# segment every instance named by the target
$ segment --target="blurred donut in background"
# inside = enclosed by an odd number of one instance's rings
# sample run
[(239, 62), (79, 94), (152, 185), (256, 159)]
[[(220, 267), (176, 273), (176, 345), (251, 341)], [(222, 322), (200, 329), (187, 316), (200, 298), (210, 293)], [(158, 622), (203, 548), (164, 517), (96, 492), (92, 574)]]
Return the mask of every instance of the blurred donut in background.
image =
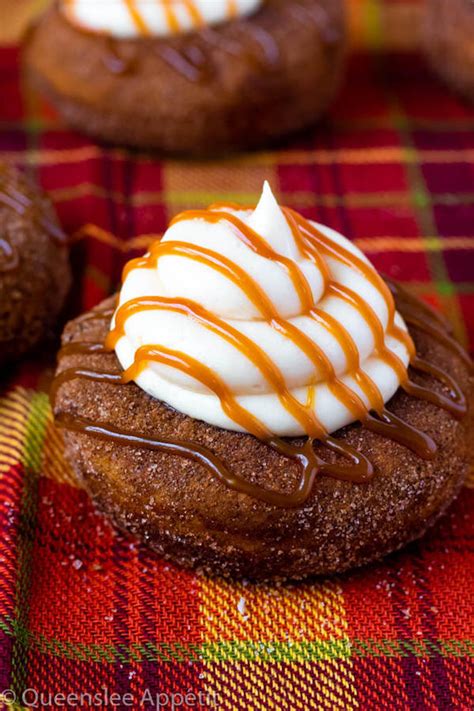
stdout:
[(25, 46), (25, 63), (34, 84), (54, 103), (65, 120), (80, 131), (109, 142), (184, 154), (206, 155), (261, 146), (313, 124), (328, 107), (338, 87), (342, 73), (346, 42), (344, 0), (213, 0), (212, 6), (202, 0), (178, 0), (172, 4), (159, 0), (151, 5), (141, 0), (126, 3), (121, 0), (109, 0), (106, 4), (75, 0), (55, 4), (28, 34)]
[(67, 295), (71, 281), (68, 242), (59, 224), (50, 199), (44, 194), (24, 175), (11, 166), (1, 162), (0, 167), (0, 365), (13, 361), (52, 336)]

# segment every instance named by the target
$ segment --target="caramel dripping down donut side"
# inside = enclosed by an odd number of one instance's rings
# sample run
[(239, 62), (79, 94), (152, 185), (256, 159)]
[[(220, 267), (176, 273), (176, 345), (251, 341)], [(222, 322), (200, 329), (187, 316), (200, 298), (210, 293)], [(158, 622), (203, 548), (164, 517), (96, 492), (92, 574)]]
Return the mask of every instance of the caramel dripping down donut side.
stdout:
[[(162, 452), (186, 458), (199, 463), (212, 475), (229, 488), (274, 506), (291, 508), (303, 505), (310, 495), (317, 474), (324, 474), (344, 480), (362, 483), (372, 478), (374, 471), (372, 465), (368, 459), (349, 445), (344, 444), (329, 436), (325, 439), (324, 445), (335, 453), (351, 461), (351, 466), (329, 464), (317, 456), (313, 448), (313, 440), (308, 438), (301, 448), (278, 438), (269, 438), (266, 443), (280, 455), (298, 462), (302, 468), (302, 473), (299, 483), (293, 492), (286, 494), (263, 488), (250, 482), (231, 470), (227, 465), (208, 448), (194, 442), (172, 439), (145, 437), (139, 433), (128, 431), (106, 423), (98, 423), (79, 416), (61, 415), (55, 419), (59, 426), (78, 433), (84, 433), (102, 440), (111, 441), (118, 445), (139, 447), (152, 451)], [(122, 374), (94, 369), (71, 368), (63, 371), (55, 378), (50, 395), (53, 406), (58, 390), (66, 383), (77, 378), (97, 382), (124, 386)], [(99, 352), (103, 344), (81, 343), (73, 343), (65, 346), (64, 355), (81, 353)]]
[[(142, 437), (138, 434), (76, 418), (60, 418), (59, 425), (121, 444), (140, 446), (157, 451), (168, 451), (198, 461), (229, 487), (276, 506), (291, 507), (303, 505), (310, 493), (317, 472), (341, 479), (359, 482), (370, 480), (374, 472), (370, 462), (348, 445), (328, 435), (311, 410), (311, 387), (305, 406), (289, 392), (279, 371), (265, 353), (242, 334), (194, 302), (163, 297), (147, 297), (126, 302), (117, 312), (115, 327), (107, 340), (107, 345), (91, 343), (72, 343), (63, 347), (61, 355), (80, 353), (101, 353), (113, 347), (123, 334), (127, 317), (143, 309), (171, 309), (191, 316), (235, 346), (251, 360), (273, 386), (283, 404), (306, 428), (309, 436), (302, 448), (270, 435), (255, 418), (238, 404), (226, 385), (202, 364), (181, 353), (153, 345), (140, 347), (132, 366), (122, 374), (79, 368), (68, 369), (57, 376), (51, 394), (53, 404), (59, 387), (71, 379), (82, 378), (121, 385), (134, 379), (149, 361), (172, 365), (193, 376), (218, 396), (225, 412), (245, 429), (266, 442), (281, 455), (297, 461), (302, 465), (302, 475), (294, 493), (283, 494), (256, 486), (234, 474), (208, 450), (194, 443)], [(266, 319), (276, 328), (280, 329), (313, 360), (329, 380), (332, 391), (344, 401), (364, 427), (390, 438), (410, 448), (422, 458), (431, 459), (436, 451), (436, 444), (429, 436), (387, 411), (375, 384), (360, 368), (357, 349), (347, 331), (336, 321), (312, 306), (309, 298), (310, 290), (305, 278), (298, 267), (273, 251), (260, 236), (235, 216), (224, 212), (195, 211), (176, 217), (175, 221), (195, 216), (212, 221), (225, 219), (232, 225), (246, 245), (259, 254), (277, 260), (288, 272), (307, 314), (323, 323), (338, 340), (345, 353), (353, 375), (363, 390), (370, 404), (368, 409), (357, 394), (339, 380), (326, 356), (299, 330), (284, 323), (258, 285), (232, 262), (209, 250), (175, 242), (160, 243), (153, 247), (147, 257), (131, 261), (124, 271), (124, 277), (131, 269), (151, 267), (163, 254), (178, 254), (201, 261), (219, 270), (240, 286)], [(426, 400), (446, 409), (455, 416), (462, 417), (467, 409), (466, 400), (458, 383), (442, 369), (417, 357), (410, 336), (394, 324), (395, 308), (393, 294), (402, 302), (401, 312), (408, 322), (423, 329), (462, 356), (463, 361), (471, 367), (470, 358), (447, 331), (441, 317), (394, 282), (385, 283), (371, 267), (340, 245), (336, 245), (307, 221), (286, 208), (284, 212), (301, 252), (321, 266), (320, 251), (352, 265), (367, 277), (384, 297), (389, 313), (388, 332), (403, 340), (409, 350), (412, 367), (433, 377), (449, 388), (449, 396), (411, 382), (403, 365), (385, 346), (382, 324), (371, 308), (349, 289), (331, 281), (327, 269), (323, 270), (326, 293), (331, 291), (355, 306), (371, 326), (378, 354), (398, 373), (403, 389), (412, 396)], [(314, 439), (352, 462), (352, 466), (326, 463), (317, 456), (313, 448)], [(93, 311), (89, 318), (109, 318), (110, 310), (105, 315)]]

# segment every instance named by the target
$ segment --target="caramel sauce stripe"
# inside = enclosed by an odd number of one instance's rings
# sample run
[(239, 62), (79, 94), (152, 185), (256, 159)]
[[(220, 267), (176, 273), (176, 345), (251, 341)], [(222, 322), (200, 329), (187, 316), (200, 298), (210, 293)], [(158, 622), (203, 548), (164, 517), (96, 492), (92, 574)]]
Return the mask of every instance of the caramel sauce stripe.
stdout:
[[(142, 12), (139, 8), (139, 4), (137, 0), (123, 0), (130, 17), (137, 32), (143, 36), (149, 36), (151, 32)], [(177, 0), (154, 0), (158, 6), (162, 7), (164, 12), (167, 25), (171, 33), (179, 33), (182, 29), (175, 6)], [(195, 0), (181, 0), (183, 6), (187, 12), (194, 28), (198, 28), (204, 26), (204, 20)], [(238, 12), (238, 5), (237, 0), (226, 0), (227, 5), (226, 9), (228, 18), (233, 18), (237, 16)], [(75, 0), (66, 0), (70, 13), (74, 8)]]
[[(162, 255), (178, 255), (192, 258), (215, 269), (228, 278), (241, 289), (260, 312), (263, 318), (275, 329), (291, 340), (308, 358), (330, 383), (333, 390), (338, 396), (343, 398), (346, 406), (359, 417), (366, 409), (360, 398), (336, 377), (332, 364), (322, 350), (305, 334), (293, 325), (281, 318), (266, 294), (254, 280), (243, 270), (231, 261), (219, 254), (209, 249), (172, 241), (159, 243), (151, 248), (150, 256), (136, 262), (132, 268), (150, 268)], [(307, 421), (306, 430), (307, 434), (321, 439), (325, 434), (324, 428), (315, 415), (304, 406), (300, 404), (300, 412), (305, 412)], [(291, 402), (292, 397), (285, 385), (284, 390), (276, 391), (287, 403)], [(258, 367), (258, 357), (253, 343), (251, 361)], [(301, 421), (300, 415), (296, 418)]]
[(144, 19), (142, 14), (138, 8), (136, 0), (124, 0), (124, 2), (135, 27), (138, 32), (143, 35), (149, 35), (149, 29), (147, 24)]
[[(295, 398), (287, 388), (282, 374), (278, 368), (268, 356), (265, 351), (243, 334), (232, 326), (194, 302), (186, 299), (175, 299), (164, 297), (145, 297), (131, 300), (122, 305), (117, 311), (114, 330), (109, 334), (106, 344), (110, 349), (114, 348), (120, 338), (125, 335), (125, 323), (130, 316), (143, 310), (156, 310), (163, 309), (180, 313), (191, 317), (209, 330), (223, 338), (252, 362), (260, 371), (265, 379), (274, 389), (282, 403), (287, 409), (302, 425), (306, 430), (310, 429), (315, 425), (313, 417), (307, 415), (314, 409), (308, 405), (304, 406)], [(308, 389), (313, 392), (313, 388)]]
[[(313, 440), (309, 439), (301, 448), (278, 438), (269, 438), (266, 442), (282, 456), (295, 460), (302, 468), (302, 474), (294, 491), (290, 493), (282, 493), (261, 487), (230, 471), (226, 464), (207, 448), (197, 443), (172, 439), (162, 439), (146, 437), (111, 425), (94, 422), (77, 415), (73, 417), (66, 414), (59, 414), (56, 419), (58, 425), (70, 430), (87, 434), (106, 441), (112, 441), (120, 445), (136, 446), (151, 450), (170, 453), (198, 462), (213, 476), (230, 488), (272, 505), (283, 507), (300, 507), (307, 499), (310, 494), (316, 475), (320, 472), (349, 481), (363, 482), (369, 480), (374, 474), (373, 467), (367, 458), (349, 445), (328, 437), (325, 443), (330, 450), (351, 461), (351, 466), (328, 464), (318, 457), (313, 448)], [(51, 392), (53, 406), (60, 387), (69, 381), (78, 378), (115, 385), (124, 385), (123, 375), (95, 369), (79, 368), (64, 369), (55, 379)], [(216, 388), (227, 387), (222, 383), (215, 383), (215, 375), (204, 366), (205, 379), (210, 379)], [(181, 355), (161, 349), (158, 354), (160, 358), (169, 356), (172, 362), (176, 356), (179, 360)], [(192, 364), (194, 370), (195, 364), (182, 361), (181, 365), (185, 368)], [(150, 352), (148, 356), (153, 359), (154, 354)]]
[(270, 439), (270, 434), (260, 421), (238, 403), (231, 390), (221, 378), (212, 370), (199, 361), (184, 353), (156, 345), (150, 346), (144, 345), (136, 351), (134, 362), (122, 375), (123, 382), (135, 381), (142, 371), (150, 362), (157, 363), (177, 369), (198, 381), (217, 396), (224, 412), (230, 419), (238, 424), (244, 430), (252, 434), (259, 439), (266, 440)]
[[(385, 336), (382, 325), (374, 311), (357, 294), (330, 279), (329, 270), (318, 249), (303, 236), (299, 220), (303, 219), (284, 207), (284, 213), (296, 243), (301, 253), (313, 262), (322, 273), (325, 286), (325, 293), (332, 293), (349, 302), (364, 318), (370, 327), (377, 345), (378, 355), (394, 370), (401, 381), (406, 380), (406, 371), (402, 361), (385, 346)], [(229, 222), (237, 231), (238, 237), (248, 246), (262, 257), (278, 262), (285, 267), (300, 298), (303, 313), (315, 317), (311, 291), (306, 279), (300, 269), (288, 269), (288, 261), (272, 250), (264, 240), (239, 218), (224, 211), (228, 209), (235, 209), (236, 205), (221, 203), (214, 206), (215, 212), (211, 210), (196, 210), (183, 212), (173, 220), (172, 224), (188, 219), (204, 219), (212, 224), (223, 220)], [(323, 352), (319, 349), (315, 352), (314, 343), (302, 339), (303, 334), (299, 331), (295, 333), (290, 324), (286, 324), (286, 335), (305, 352), (307, 356), (318, 368), (322, 369), (336, 397), (340, 398), (358, 420), (366, 409), (360, 398), (336, 377), (332, 367)], [(349, 367), (368, 400), (370, 407), (378, 412), (383, 411), (383, 401), (379, 390), (370, 378), (360, 369), (358, 353), (348, 332), (342, 328), (334, 328), (334, 320), (329, 326), (327, 319), (323, 324), (337, 339), (346, 356)], [(392, 322), (395, 311), (392, 295), (376, 273), (377, 281), (372, 276), (373, 269), (357, 257), (341, 247), (345, 262), (351, 264), (352, 255), (358, 260), (359, 271), (377, 288), (382, 284), (382, 290)], [(407, 333), (393, 326), (390, 333), (406, 346), (411, 355), (414, 351), (412, 341)], [(272, 322), (277, 329), (282, 330), (279, 320), (272, 313)], [(326, 244), (328, 240), (321, 235)]]
[[(296, 461), (302, 467), (302, 473), (299, 481), (293, 492), (283, 493), (261, 487), (230, 470), (224, 462), (208, 448), (194, 442), (169, 439), (150, 438), (106, 424), (94, 422), (80, 416), (61, 414), (56, 419), (58, 425), (69, 430), (85, 434), (106, 441), (111, 441), (118, 445), (139, 447), (152, 451), (164, 452), (198, 462), (212, 475), (226, 487), (271, 505), (282, 507), (300, 507), (310, 495), (316, 476), (320, 472), (350, 481), (363, 482), (368, 481), (374, 474), (373, 467), (366, 457), (347, 445), (343, 445), (332, 438), (328, 438), (327, 447), (351, 461), (351, 466), (340, 465), (336, 471), (336, 465), (325, 463), (314, 453), (312, 440), (308, 440), (301, 448), (280, 440), (272, 440), (268, 444), (282, 456)], [(100, 373), (95, 373), (94, 380), (100, 380)]]
[[(462, 410), (463, 406), (459, 397), (455, 403), (451, 397), (447, 398), (426, 388), (419, 387), (409, 379), (404, 364), (386, 345), (383, 327), (376, 313), (365, 301), (349, 288), (329, 279), (329, 272), (319, 253), (321, 251), (358, 270), (381, 294), (385, 301), (389, 320), (387, 333), (402, 343), (407, 350), (412, 361), (415, 356), (414, 344), (408, 333), (395, 324), (395, 305), (390, 289), (368, 263), (342, 246), (335, 243), (313, 225), (291, 210), (284, 208), (284, 213), (296, 242), (302, 254), (311, 259), (317, 267), (324, 263), (323, 274), (327, 293), (333, 293), (357, 309), (371, 329), (376, 347), (376, 353), (396, 374), (402, 386), (408, 393), (435, 403), (454, 413)], [(237, 281), (235, 275), (230, 277), (244, 292), (274, 328), (290, 338), (324, 374), (332, 391), (357, 418), (363, 420), (368, 411), (373, 410), (379, 414), (384, 413), (384, 404), (379, 390), (370, 378), (360, 367), (358, 356), (355, 363), (353, 342), (346, 329), (334, 329), (334, 323), (329, 328), (343, 349), (356, 381), (362, 389), (369, 402), (368, 410), (357, 395), (337, 378), (331, 365), (324, 353), (313, 344), (302, 332), (280, 319), (258, 285), (242, 270), (225, 258), (202, 248), (192, 247), (192, 258), (210, 265), (208, 257), (215, 261), (212, 266), (228, 276), (237, 270)], [(308, 282), (299, 268), (290, 268), (288, 260), (279, 255), (254, 231), (234, 215), (225, 211), (236, 206), (221, 204), (215, 207), (219, 212), (200, 210), (188, 211), (177, 216), (171, 224), (188, 219), (204, 219), (212, 224), (223, 220), (231, 224), (238, 236), (245, 244), (262, 257), (278, 262), (285, 267), (299, 296), (303, 311), (315, 316), (314, 310), (309, 303), (311, 292)], [(446, 383), (447, 374), (431, 368), (430, 375)], [(163, 242), (150, 252), (157, 262), (163, 251)], [(167, 242), (168, 250), (179, 243)], [(255, 295), (259, 290), (261, 295), (255, 301)], [(308, 434), (319, 436), (310, 430)], [(180, 246), (186, 251), (185, 245)]]
[[(290, 278), (300, 301), (303, 312), (308, 312), (312, 306), (313, 300), (311, 288), (306, 278), (298, 265), (294, 261), (279, 254), (269, 246), (267, 242), (256, 232), (235, 215), (225, 212), (213, 212), (209, 210), (190, 210), (180, 214), (171, 221), (171, 225), (187, 220), (202, 219), (211, 224), (225, 222), (229, 223), (238, 239), (260, 257), (273, 261), (283, 266)], [(328, 279), (327, 266), (322, 269), (325, 287)], [(298, 240), (297, 245), (300, 246), (302, 240)]]

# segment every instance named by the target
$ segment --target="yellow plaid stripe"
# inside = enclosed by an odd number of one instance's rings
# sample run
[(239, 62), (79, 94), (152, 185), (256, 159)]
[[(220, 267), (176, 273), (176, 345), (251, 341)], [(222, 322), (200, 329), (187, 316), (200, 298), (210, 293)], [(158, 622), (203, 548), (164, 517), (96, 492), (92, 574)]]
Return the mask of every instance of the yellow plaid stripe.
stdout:
[(17, 464), (23, 460), (24, 444), (28, 427), (28, 421), (31, 403), (32, 394), (22, 388), (11, 392), (0, 400), (0, 475), (8, 471), (10, 467)]
[[(221, 579), (203, 579), (200, 584), (201, 606), (201, 620), (204, 627), (203, 642), (208, 643), (206, 661), (209, 672), (206, 676), (207, 691), (217, 695), (228, 694), (229, 708), (281, 709), (287, 707), (289, 697), (297, 708), (320, 709), (347, 709), (358, 708), (351, 659), (332, 660), (329, 645), (325, 659), (324, 642), (339, 640), (343, 642), (348, 641), (348, 630), (341, 587), (331, 581), (290, 586), (248, 585), (241, 582), (231, 583)], [(270, 656), (274, 651), (273, 645), (283, 641), (288, 646), (301, 641), (310, 642), (315, 640), (321, 642), (322, 660), (318, 662), (320, 677), (325, 680), (321, 689), (314, 685), (314, 670), (309, 662), (289, 663), (263, 661), (251, 664), (245, 663), (245, 650), (240, 657), (238, 648), (232, 650), (237, 660), (230, 665), (223, 662), (218, 646), (210, 647), (215, 642), (225, 643), (233, 640), (253, 643), (264, 657), (266, 651)], [(271, 699), (266, 696), (266, 684), (273, 674), (279, 678), (273, 682)]]

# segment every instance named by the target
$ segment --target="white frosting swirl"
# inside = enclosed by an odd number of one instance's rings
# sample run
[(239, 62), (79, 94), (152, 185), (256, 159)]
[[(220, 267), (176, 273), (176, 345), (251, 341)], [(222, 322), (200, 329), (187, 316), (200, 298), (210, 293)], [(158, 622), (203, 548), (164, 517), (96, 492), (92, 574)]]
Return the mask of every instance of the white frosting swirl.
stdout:
[[(120, 294), (120, 305), (138, 297), (162, 296), (188, 299), (204, 308), (247, 337), (268, 355), (284, 378), (288, 390), (302, 404), (310, 403), (316, 417), (329, 434), (355, 420), (354, 414), (332, 391), (315, 365), (298, 345), (262, 316), (240, 287), (210, 266), (177, 254), (164, 254), (148, 268), (132, 268), (126, 276)], [(231, 390), (239, 404), (258, 419), (271, 433), (282, 436), (305, 435), (302, 425), (287, 409), (274, 389), (251, 360), (220, 336), (189, 315), (159, 309), (140, 311), (129, 316), (124, 323), (125, 334), (116, 342), (116, 354), (125, 370), (132, 365), (138, 347), (155, 344), (187, 355), (209, 367)], [(308, 336), (326, 355), (339, 379), (353, 390), (369, 408), (368, 398), (351, 372), (343, 349), (333, 333), (310, 315), (301, 313), (301, 302), (287, 269), (278, 261), (262, 257), (245, 244), (234, 227), (224, 219), (214, 222), (192, 216), (171, 224), (161, 243), (184, 243), (216, 252), (242, 268), (262, 289), (282, 319)], [(305, 276), (318, 310), (333, 317), (350, 335), (358, 350), (361, 370), (367, 374), (379, 390), (384, 402), (388, 401), (400, 385), (397, 373), (375, 349), (373, 332), (359, 310), (335, 294), (324, 292), (324, 276), (315, 262), (301, 253), (285, 216), (266, 183), (256, 210), (229, 210), (257, 233), (274, 251), (294, 262)], [(177, 369), (156, 363), (148, 363), (135, 380), (143, 390), (189, 416), (229, 430), (242, 431), (241, 427), (224, 413), (219, 397), (198, 381)], [(389, 317), (387, 305), (380, 290), (358, 270), (333, 257), (324, 256), (331, 280), (356, 292), (375, 312), (385, 332), (385, 346), (407, 367), (409, 354), (402, 340), (387, 332)], [(331, 228), (316, 225), (325, 236), (369, 264), (358, 248)], [(394, 323), (405, 332), (407, 327), (397, 312)]]
[(234, 18), (251, 14), (261, 5), (262, 0), (62, 0), (61, 8), (70, 21), (91, 31), (104, 33), (117, 38), (131, 38), (144, 35), (167, 36), (196, 29), (202, 26), (214, 25)]

